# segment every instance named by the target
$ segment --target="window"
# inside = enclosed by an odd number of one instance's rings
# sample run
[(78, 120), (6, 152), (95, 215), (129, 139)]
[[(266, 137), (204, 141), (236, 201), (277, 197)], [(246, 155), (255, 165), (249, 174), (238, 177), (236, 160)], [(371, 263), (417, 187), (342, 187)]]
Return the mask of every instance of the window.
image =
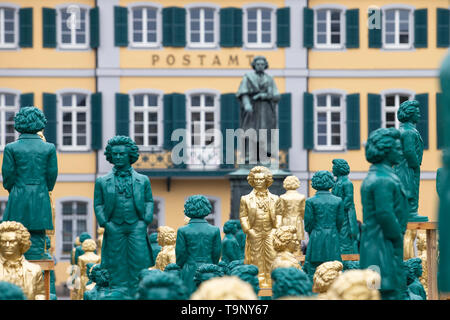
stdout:
[(159, 199), (155, 199), (154, 197), (154, 204), (153, 219), (151, 224), (149, 226), (148, 224), (147, 233), (150, 234), (156, 232), (157, 232), (157, 228), (161, 225), (162, 225), (160, 217), (161, 211), (161, 202)]
[(189, 17), (188, 18), (188, 32), (189, 46), (194, 47), (204, 48), (211, 47), (215, 47), (217, 42), (217, 37), (216, 31), (218, 28), (216, 25), (216, 13), (214, 8), (192, 8), (188, 10)]
[(342, 33), (343, 29), (343, 11), (338, 9), (320, 9), (315, 11), (316, 30), (315, 35), (315, 47), (322, 48), (322, 47), (331, 48), (341, 47), (343, 44), (343, 37)]
[(89, 48), (88, 30), (89, 22), (89, 14), (87, 8), (81, 8), (77, 5), (79, 9), (79, 14), (73, 14), (73, 11), (68, 9), (72, 7), (66, 7), (59, 9), (59, 24), (60, 26), (59, 31), (59, 47), (62, 49), (84, 49)]
[(132, 19), (130, 19), (131, 27), (130, 25), (131, 35), (131, 46), (136, 47), (155, 47), (159, 45), (161, 36), (160, 35), (159, 27), (160, 23), (158, 8), (152, 7), (141, 6), (137, 7), (131, 7), (131, 13)]
[(387, 48), (409, 48), (413, 42), (412, 41), (412, 10), (404, 9), (388, 9), (383, 13), (384, 21), (383, 32), (384, 46)]
[(220, 215), (220, 199), (215, 197), (210, 196), (206, 196), (210, 202), (212, 209), (211, 208), (211, 213), (207, 216), (205, 218), (208, 223), (215, 226), (220, 226), (221, 222)]
[(162, 133), (161, 96), (157, 94), (151, 94), (143, 93), (141, 94), (134, 94), (132, 97), (131, 120), (131, 127), (130, 129), (131, 135), (136, 143), (140, 148), (157, 147), (162, 145)]
[(7, 200), (0, 200), (0, 221), (2, 221), (3, 215), (6, 208), (7, 202)]
[(90, 137), (88, 127), (88, 123), (90, 123), (90, 117), (88, 97), (88, 94), (72, 93), (64, 93), (66, 94), (61, 94), (60, 99), (59, 118), (58, 125), (60, 133), (59, 135), (60, 139), (59, 143), (61, 150), (88, 150), (90, 143)]
[(17, 25), (16, 10), (12, 8), (0, 7), (0, 48), (15, 48), (17, 43), (17, 38), (16, 33)]
[(269, 8), (248, 8), (246, 11), (246, 34), (245, 39), (247, 47), (254, 48), (268, 48), (273, 47), (274, 43), (274, 26), (275, 28), (274, 10)]
[(14, 118), (15, 114), (18, 110), (17, 95), (8, 93), (0, 93), (0, 147), (3, 149), (6, 145), (8, 143), (15, 141), (18, 135), (14, 128)]
[(412, 96), (408, 94), (404, 93), (399, 93), (395, 94), (388, 94), (384, 95), (383, 104), (382, 111), (383, 109), (382, 116), (382, 127), (386, 128), (393, 127), (398, 129), (400, 123), (397, 117), (397, 111), (400, 105), (405, 101), (410, 100)]
[(70, 257), (74, 242), (77, 236), (84, 232), (88, 232), (88, 222), (90, 222), (88, 218), (88, 202), (80, 201), (65, 201), (61, 203), (62, 207), (61, 218), (62, 216), (62, 243), (61, 254)]
[(315, 145), (317, 150), (339, 150), (343, 148), (343, 95), (339, 94), (317, 94), (315, 97), (315, 110), (314, 114), (315, 118), (314, 120), (315, 126), (314, 130), (315, 134)]

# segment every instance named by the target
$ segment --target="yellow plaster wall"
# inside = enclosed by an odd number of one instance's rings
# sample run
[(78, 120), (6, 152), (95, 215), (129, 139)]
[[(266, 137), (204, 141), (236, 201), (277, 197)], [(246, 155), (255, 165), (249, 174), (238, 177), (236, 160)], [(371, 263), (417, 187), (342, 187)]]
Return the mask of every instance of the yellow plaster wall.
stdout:
[[(318, 5), (324, 5), (339, 4), (351, 9), (359, 8), (359, 28), (360, 44), (359, 48), (351, 49), (323, 51), (317, 50), (309, 50), (308, 65), (309, 69), (411, 69), (411, 65), (416, 69), (435, 69), (439, 68), (443, 55), (447, 52), (447, 48), (436, 48), (436, 8), (448, 8), (449, 4), (448, 0), (401, 0), (397, 1), (383, 0), (342, 0), (338, 1), (328, 0), (309, 0), (308, 7), (313, 8)], [(428, 8), (428, 47), (409, 50), (387, 50), (368, 47), (368, 7), (375, 5), (381, 7), (388, 4), (406, 4), (414, 7), (417, 9)]]
[[(374, 93), (379, 94), (382, 90), (395, 89), (405, 89), (413, 91), (417, 94), (424, 93), (428, 93), (429, 102), (428, 111), (429, 123), (428, 127), (429, 133), (429, 149), (424, 151), (423, 161), (421, 168), (422, 171), (436, 171), (441, 165), (440, 157), (442, 153), (437, 149), (436, 118), (436, 92), (440, 91), (437, 79), (433, 78), (412, 79), (410, 78), (345, 78), (310, 78), (308, 81), (308, 91), (312, 92), (319, 89), (338, 89), (345, 90), (347, 94), (360, 93), (360, 130), (361, 145), (367, 141), (368, 133), (367, 93)], [(327, 170), (331, 170), (331, 161), (335, 158), (343, 158), (348, 161), (352, 171), (367, 171), (370, 163), (366, 162), (363, 145), (360, 150), (355, 150), (340, 152), (318, 152), (313, 151), (308, 153), (309, 171)]]
[[(0, 50), (0, 68), (30, 68), (34, 69), (47, 68), (79, 68), (84, 69), (91, 68), (95, 68), (95, 50), (90, 49), (81, 51), (71, 50), (60, 50), (53, 48), (43, 48), (43, 34), (42, 7), (51, 8), (55, 8), (55, 6), (66, 3), (82, 4), (95, 7), (95, 0), (76, 0), (72, 2), (65, 0), (29, 0), (25, 1), (21, 0), (6, 0), (7, 3), (15, 4), (21, 7), (33, 8), (33, 48), (19, 48), (16, 50)], [(110, 31), (113, 32), (113, 27)]]

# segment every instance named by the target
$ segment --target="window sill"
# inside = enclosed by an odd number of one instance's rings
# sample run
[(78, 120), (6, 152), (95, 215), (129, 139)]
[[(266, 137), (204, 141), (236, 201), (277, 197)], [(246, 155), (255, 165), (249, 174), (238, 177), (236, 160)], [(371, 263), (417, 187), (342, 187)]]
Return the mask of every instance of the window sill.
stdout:
[(216, 43), (215, 43), (212, 45), (203, 45), (187, 43), (186, 48), (186, 49), (191, 50), (216, 50), (220, 49), (220, 46)]
[(72, 46), (74, 47), (68, 46), (62, 46), (59, 44), (57, 48), (57, 51), (89, 51), (93, 49), (88, 46), (78, 47)]
[(57, 152), (62, 153), (90, 153), (95, 152), (98, 150), (86, 149), (63, 149), (57, 148)]
[(343, 46), (334, 46), (336, 47), (330, 46), (326, 46), (320, 47), (322, 46), (313, 46), (315, 47), (311, 48), (311, 51), (346, 51), (347, 48), (346, 47), (342, 45)]
[(310, 151), (312, 151), (316, 153), (322, 153), (335, 152), (337, 153), (344, 152), (348, 151), (343, 147), (326, 147), (322, 148), (314, 147), (314, 149)]
[(245, 43), (243, 48), (249, 50), (274, 50), (277, 48), (275, 44), (274, 43), (268, 44), (253, 44)]
[(162, 44), (160, 43), (152, 43), (144, 44), (130, 43), (128, 47), (128, 49), (135, 50), (147, 50), (162, 49)]
[(415, 51), (416, 48), (414, 46), (410, 45), (408, 46), (403, 47), (389, 46), (383, 46), (381, 49), (381, 51)]
[(16, 44), (12, 45), (0, 45), (0, 50), (10, 51), (14, 51), (19, 50), (20, 47)]

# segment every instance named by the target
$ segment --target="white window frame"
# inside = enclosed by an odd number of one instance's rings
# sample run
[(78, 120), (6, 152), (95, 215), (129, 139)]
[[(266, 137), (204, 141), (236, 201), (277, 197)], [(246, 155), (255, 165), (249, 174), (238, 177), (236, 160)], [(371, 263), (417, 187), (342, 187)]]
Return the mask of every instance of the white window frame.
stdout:
[[(220, 7), (209, 3), (193, 3), (185, 6), (187, 14), (186, 25), (186, 30), (187, 48), (206, 48), (210, 49), (214, 48), (218, 48), (220, 33), (220, 26), (219, 22), (220, 18), (219, 13)], [(210, 43), (207, 43), (203, 41), (197, 42), (191, 42), (191, 9), (212, 9), (213, 11), (214, 38), (214, 42)], [(200, 39), (204, 38), (204, 29), (202, 30), (205, 21), (200, 21), (200, 35)], [(204, 11), (202, 10), (200, 13), (200, 20)]]
[[(56, 92), (57, 96), (57, 130), (58, 150), (63, 151), (90, 151), (92, 138), (91, 135), (91, 125), (92, 127), (91, 118), (91, 98), (92, 92), (87, 90), (77, 89), (64, 89)], [(63, 122), (62, 115), (63, 111), (67, 112), (69, 111), (74, 112), (78, 111), (82, 111), (80, 107), (62, 107), (62, 95), (66, 94), (79, 94), (86, 95), (86, 146), (63, 146)], [(76, 139), (76, 117), (72, 117), (72, 125), (74, 125), (74, 132), (72, 132), (72, 145), (74, 142), (74, 137)]]
[[(162, 39), (162, 10), (163, 6), (161, 4), (149, 2), (136, 2), (128, 5), (128, 17), (129, 15), (128, 24), (128, 28), (129, 48), (143, 49), (148, 48), (157, 48), (161, 47)], [(156, 10), (156, 42), (134, 42), (133, 39), (134, 24), (133, 17), (133, 10), (137, 8), (148, 8)], [(143, 24), (145, 32), (143, 32), (143, 40), (144, 38), (144, 33), (147, 38), (147, 23)]]
[[(276, 11), (277, 7), (266, 3), (256, 3), (242, 6), (243, 12), (243, 40), (245, 48), (256, 49), (254, 48), (270, 49), (275, 48), (276, 40), (276, 27), (277, 23), (276, 16)], [(270, 29), (271, 37), (271, 43), (262, 43), (262, 36), (261, 15), (261, 11), (257, 12), (257, 43), (248, 43), (248, 10), (254, 9), (266, 9), (270, 10), (271, 18), (271, 31)]]
[[(345, 150), (346, 144), (346, 106), (347, 94), (345, 91), (333, 89), (328, 89), (324, 90), (319, 90), (312, 92), (313, 96), (314, 96), (313, 103), (314, 114), (313, 118), (314, 128), (314, 150), (321, 151), (341, 151)], [(327, 145), (318, 145), (318, 136), (317, 127), (318, 123), (317, 118), (317, 112), (327, 112)], [(337, 112), (338, 110), (341, 114), (340, 119), (340, 130), (341, 128), (340, 137), (340, 145), (331, 145), (331, 112)], [(332, 107), (328, 100), (331, 100), (330, 95), (340, 95), (340, 108)], [(327, 107), (317, 107), (317, 96), (327, 94)]]
[(157, 141), (157, 145), (153, 146), (146, 145), (142, 146), (138, 146), (140, 151), (157, 151), (162, 150), (163, 140), (164, 121), (163, 118), (163, 98), (164, 92), (160, 90), (150, 89), (140, 89), (134, 90), (128, 92), (130, 99), (130, 106), (129, 110), (130, 114), (130, 123), (129, 127), (130, 137), (134, 137), (134, 111), (140, 111), (144, 112), (144, 127), (144, 143), (148, 136), (148, 121), (146, 122), (145, 120), (148, 119), (148, 111), (153, 111), (148, 108), (144, 107), (138, 108), (134, 108), (134, 95), (143, 94), (150, 94), (157, 95), (158, 107), (157, 114), (158, 120)]
[(70, 261), (71, 255), (62, 254), (63, 244), (62, 234), (63, 230), (63, 221), (62, 206), (63, 202), (83, 202), (87, 203), (87, 213), (86, 218), (87, 232), (94, 238), (94, 231), (95, 223), (93, 213), (93, 199), (81, 196), (70, 196), (68, 197), (63, 197), (56, 199), (55, 206), (55, 231), (56, 241), (55, 255), (57, 260), (61, 260)]
[[(20, 98), (20, 91), (9, 89), (4, 88), (0, 88), (0, 130), (2, 130), (3, 131), (0, 138), (0, 151), (3, 151), (6, 146), (5, 140), (6, 126), (4, 112), (7, 111), (17, 113), (18, 112), (20, 108), (19, 104)], [(3, 94), (9, 94), (14, 95), (14, 109), (8, 110), (4, 107)], [(15, 139), (19, 138), (19, 133), (15, 130)]]
[[(57, 19), (56, 20), (57, 25), (56, 28), (57, 43), (58, 49), (63, 50), (90, 50), (90, 11), (91, 7), (87, 5), (75, 3), (67, 3), (55, 6)], [(72, 44), (66, 44), (62, 42), (62, 16), (61, 11), (67, 8), (72, 5), (76, 6), (83, 10), (86, 10), (85, 21), (85, 35), (86, 40), (85, 44), (79, 44), (73, 43), (74, 38), (76, 42), (76, 29), (71, 30), (71, 36)]]
[[(407, 5), (401, 4), (395, 4), (391, 5), (386, 5), (381, 8), (382, 12), (382, 43), (383, 49), (412, 49), (414, 46), (414, 13), (415, 7)], [(409, 23), (408, 27), (409, 29), (408, 40), (408, 44), (399, 44), (399, 10), (409, 10)], [(389, 44), (385, 42), (386, 36), (386, 10), (395, 10), (395, 44)]]
[[(340, 5), (319, 5), (312, 8), (314, 11), (314, 48), (321, 49), (332, 49), (337, 50), (345, 48), (346, 26), (345, 14), (347, 7)], [(327, 10), (327, 23), (326, 29), (327, 44), (322, 44), (317, 42), (317, 12), (320, 10)], [(340, 44), (331, 44), (331, 10), (336, 10), (340, 11)]]
[[(394, 111), (395, 113), (395, 128), (397, 128), (398, 129), (400, 125), (400, 121), (398, 120), (397, 115), (398, 107), (400, 106), (399, 101), (399, 96), (402, 95), (409, 96), (409, 100), (413, 100), (415, 96), (415, 92), (410, 90), (404, 89), (388, 89), (390, 90), (385, 90), (381, 92), (380, 91), (381, 99), (381, 118), (382, 128), (386, 128), (386, 112), (390, 111), (390, 112)], [(396, 95), (395, 99), (396, 103), (396, 107), (387, 107), (386, 104), (386, 96), (390, 96), (388, 95)]]
[(4, 11), (2, 10), (1, 9), (10, 9), (14, 10), (14, 42), (12, 43), (4, 43), (4, 29), (3, 31), (4, 26), (0, 24), (0, 50), (3, 49), (16, 49), (18, 48), (19, 38), (19, 9), (20, 7), (16, 5), (7, 3), (0, 3), (0, 19), (0, 23), (3, 23), (4, 19)]
[[(215, 152), (222, 152), (221, 145), (221, 141), (222, 137), (220, 129), (220, 93), (218, 90), (206, 89), (198, 89), (194, 90), (190, 90), (186, 92), (187, 103), (186, 104), (186, 118), (187, 122), (186, 139), (189, 154), (195, 149), (202, 149), (205, 151), (213, 148)], [(201, 128), (200, 134), (201, 144), (196, 146), (191, 144), (191, 131), (192, 117), (191, 113), (194, 111), (200, 112), (200, 123), (204, 125), (205, 111), (212, 111), (210, 107), (191, 107), (191, 98), (196, 95), (214, 95), (214, 146), (204, 144), (205, 140), (206, 132), (202, 132)], [(192, 169), (206, 169), (204, 168), (212, 169), (216, 168), (221, 164), (208, 164), (200, 165), (192, 163), (187, 166)], [(219, 158), (217, 162), (221, 162)], [(190, 160), (190, 155), (187, 156)]]

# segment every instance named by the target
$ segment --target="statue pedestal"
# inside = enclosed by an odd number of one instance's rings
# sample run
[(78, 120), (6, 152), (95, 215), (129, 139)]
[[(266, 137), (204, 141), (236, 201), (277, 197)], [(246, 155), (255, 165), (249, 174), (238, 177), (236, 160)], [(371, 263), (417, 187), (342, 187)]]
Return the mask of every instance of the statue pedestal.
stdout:
[[(250, 171), (255, 165), (241, 165), (240, 168), (234, 171), (227, 175), (230, 181), (231, 189), (231, 200), (230, 215), (230, 219), (239, 219), (239, 212), (240, 200), (241, 196), (249, 194), (253, 188), (248, 184), (247, 177)], [(285, 178), (292, 174), (288, 171), (277, 169), (273, 169), (269, 167), (273, 175), (273, 184), (269, 187), (269, 191), (273, 194), (280, 195), (286, 192), (283, 187), (283, 182)]]

